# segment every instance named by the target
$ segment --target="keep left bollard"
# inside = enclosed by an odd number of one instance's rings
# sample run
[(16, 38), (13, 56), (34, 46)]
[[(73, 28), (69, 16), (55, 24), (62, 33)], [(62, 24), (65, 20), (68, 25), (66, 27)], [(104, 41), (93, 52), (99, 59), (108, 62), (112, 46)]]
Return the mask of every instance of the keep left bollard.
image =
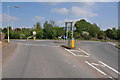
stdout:
[(75, 44), (74, 38), (72, 38), (71, 45), (72, 49), (73, 48), (75, 47), (74, 42)]

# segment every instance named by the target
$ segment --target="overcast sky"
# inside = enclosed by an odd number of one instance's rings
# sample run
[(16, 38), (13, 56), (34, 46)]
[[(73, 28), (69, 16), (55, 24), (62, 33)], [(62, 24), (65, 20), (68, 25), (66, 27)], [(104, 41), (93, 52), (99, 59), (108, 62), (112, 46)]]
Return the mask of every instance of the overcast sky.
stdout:
[(43, 26), (43, 23), (47, 20), (54, 20), (58, 26), (64, 26), (66, 20), (67, 21), (76, 21), (81, 19), (85, 19), (91, 23), (95, 23), (99, 25), (102, 30), (106, 30), (108, 28), (117, 27), (118, 25), (118, 2), (3, 2), (2, 5), (2, 15), (3, 27), (6, 27), (7, 25), (7, 19), (8, 15), (7, 14), (7, 6), (19, 6), (19, 8), (10, 7), (10, 16), (9, 14), (10, 21), (10, 25), (13, 21), (14, 28), (21, 27), (33, 27), (33, 26), (36, 22), (40, 22)]

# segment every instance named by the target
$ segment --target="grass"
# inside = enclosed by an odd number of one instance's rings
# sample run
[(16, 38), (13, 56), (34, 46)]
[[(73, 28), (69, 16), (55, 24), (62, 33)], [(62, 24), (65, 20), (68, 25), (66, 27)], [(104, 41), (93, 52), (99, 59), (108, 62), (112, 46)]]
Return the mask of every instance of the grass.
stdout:
[(93, 39), (89, 40), (79, 39), (76, 40), (85, 41), (96, 41), (107, 42), (116, 42), (116, 43), (120, 42), (120, 41), (116, 41), (108, 40), (91, 40)]
[(8, 42), (7, 40), (6, 40), (2, 40), (2, 44), (1, 42), (0, 46), (4, 46), (9, 43)]

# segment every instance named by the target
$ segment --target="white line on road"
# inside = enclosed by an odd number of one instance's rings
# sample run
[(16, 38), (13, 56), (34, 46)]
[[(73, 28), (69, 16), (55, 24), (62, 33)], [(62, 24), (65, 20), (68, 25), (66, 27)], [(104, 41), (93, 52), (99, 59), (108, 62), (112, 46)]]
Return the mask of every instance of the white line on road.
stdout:
[(82, 51), (74, 50), (69, 50), (72, 51), (76, 52), (80, 52)]
[(26, 45), (30, 46), (28, 45), (34, 46), (38, 46), (49, 47), (61, 47), (59, 46), (50, 45), (46, 45), (40, 44), (42, 45), (34, 44), (28, 44), (24, 43), (26, 44), (22, 43), (17, 43), (19, 44)]
[(97, 68), (87, 61), (84, 62), (86, 63), (90, 66), (95, 69), (99, 72), (104, 75), (108, 75), (106, 73)]
[(98, 64), (96, 63), (92, 63), (92, 65), (98, 66), (105, 67), (105, 65)]
[(69, 52), (73, 55), (76, 56), (76, 54), (75, 54), (69, 50), (68, 49), (64, 49)]
[(111, 42), (106, 42), (115, 46), (117, 45)]
[(76, 56), (85, 57), (90, 57), (88, 56), (82, 55), (78, 55)]
[(99, 61), (99, 62), (107, 67), (120, 75), (120, 72), (119, 72), (106, 64), (101, 61)]
[(79, 48), (79, 50), (80, 50), (86, 54), (86, 55), (90, 55), (90, 54)]

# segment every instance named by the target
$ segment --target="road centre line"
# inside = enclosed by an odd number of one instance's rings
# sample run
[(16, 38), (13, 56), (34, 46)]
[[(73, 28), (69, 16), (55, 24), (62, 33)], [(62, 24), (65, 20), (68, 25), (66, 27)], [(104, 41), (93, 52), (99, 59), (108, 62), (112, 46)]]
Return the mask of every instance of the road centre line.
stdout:
[(77, 56), (77, 55), (70, 51), (71, 50), (65, 49), (67, 51), (71, 53), (72, 55)]
[(120, 75), (120, 72), (119, 72), (106, 64), (101, 61), (99, 61), (99, 62), (107, 67)]
[(95, 69), (99, 72), (104, 75), (108, 75), (106, 73), (97, 68), (87, 61), (84, 62), (86, 63), (90, 66)]
[(86, 55), (90, 55), (90, 54), (83, 50), (79, 48), (78, 49), (80, 50), (86, 54)]

